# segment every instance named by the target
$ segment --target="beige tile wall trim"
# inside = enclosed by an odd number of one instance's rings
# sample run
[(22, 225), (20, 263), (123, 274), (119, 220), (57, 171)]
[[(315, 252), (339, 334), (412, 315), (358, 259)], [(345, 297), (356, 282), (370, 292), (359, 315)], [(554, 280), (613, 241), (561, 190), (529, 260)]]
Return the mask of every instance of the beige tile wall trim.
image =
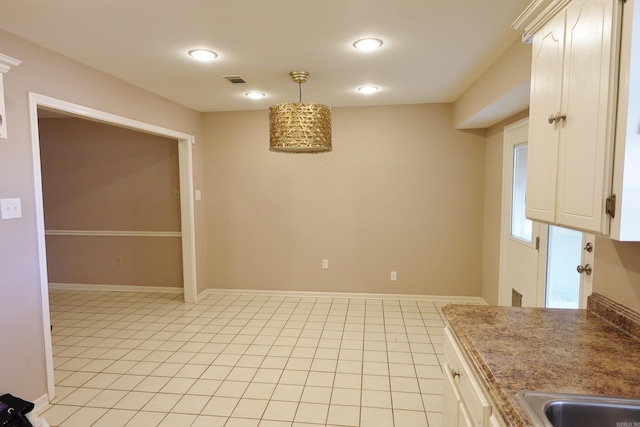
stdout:
[(389, 294), (367, 293), (316, 292), (302, 291), (287, 291), (265, 290), (237, 289), (207, 289), (198, 294), (198, 300), (208, 295), (217, 295), (221, 294), (228, 295), (258, 295), (281, 296), (306, 297), (348, 298), (374, 299), (393, 300), (413, 300), (442, 301), (488, 305), (486, 301), (480, 297), (454, 296), (412, 295), (414, 294)]
[(135, 292), (140, 292), (153, 293), (157, 292), (172, 293), (183, 293), (184, 289), (181, 287), (171, 287), (149, 286), (137, 286), (97, 284), (86, 284), (64, 283), (49, 283), (49, 289), (68, 290), (79, 290), (102, 291), (112, 291)]

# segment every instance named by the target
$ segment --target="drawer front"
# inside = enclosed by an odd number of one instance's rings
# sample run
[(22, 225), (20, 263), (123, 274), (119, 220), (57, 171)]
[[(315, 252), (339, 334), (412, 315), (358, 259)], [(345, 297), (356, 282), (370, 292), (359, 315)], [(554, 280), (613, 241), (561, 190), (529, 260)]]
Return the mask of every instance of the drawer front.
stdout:
[(458, 387), (462, 402), (475, 426), (488, 426), (491, 413), (491, 405), (485, 396), (484, 392), (473, 375), (470, 367), (450, 331), (445, 328), (445, 341), (444, 346), (445, 358), (451, 370), (450, 374), (453, 376), (454, 382)]

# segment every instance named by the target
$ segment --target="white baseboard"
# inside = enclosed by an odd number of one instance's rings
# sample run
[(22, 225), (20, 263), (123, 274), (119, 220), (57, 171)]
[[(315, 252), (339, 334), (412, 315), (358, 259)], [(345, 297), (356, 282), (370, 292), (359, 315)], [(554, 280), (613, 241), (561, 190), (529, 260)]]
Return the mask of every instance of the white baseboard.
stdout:
[(33, 402), (35, 406), (33, 411), (38, 414), (42, 414), (50, 405), (50, 402), (48, 394), (45, 394), (37, 399)]
[(182, 294), (185, 290), (181, 287), (170, 287), (148, 286), (109, 285), (65, 283), (49, 283), (49, 289), (66, 290), (79, 290), (102, 291), (140, 292), (147, 293), (163, 293)]
[[(416, 300), (438, 302), (452, 302), (466, 304), (488, 305), (486, 301), (480, 297), (406, 294), (363, 293), (341, 292), (297, 291), (262, 290), (240, 289), (210, 289), (205, 290), (198, 294), (197, 301), (208, 295), (252, 295), (294, 297), (319, 298), (377, 299), (386, 300)], [(49, 289), (69, 290), (110, 291), (133, 292), (162, 293), (182, 294), (184, 290), (180, 287), (162, 287), (140, 286), (110, 285), (84, 284), (58, 283), (49, 283)]]
[(400, 300), (415, 300), (439, 302), (451, 302), (484, 305), (488, 305), (486, 301), (480, 297), (454, 296), (423, 295), (405, 294), (358, 293), (336, 292), (298, 291), (257, 290), (246, 289), (207, 289), (198, 294), (198, 300), (208, 295), (258, 295), (271, 296), (294, 297), (336, 298), (365, 299)]

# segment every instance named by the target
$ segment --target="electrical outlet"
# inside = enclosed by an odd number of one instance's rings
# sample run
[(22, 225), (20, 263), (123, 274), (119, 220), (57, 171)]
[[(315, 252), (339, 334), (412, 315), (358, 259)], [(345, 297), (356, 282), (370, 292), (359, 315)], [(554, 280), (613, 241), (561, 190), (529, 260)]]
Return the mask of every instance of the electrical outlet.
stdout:
[(397, 272), (395, 271), (391, 271), (390, 278), (391, 281), (397, 281)]
[(116, 256), (116, 264), (118, 265), (122, 265), (123, 263), (123, 257), (121, 256)]
[(11, 199), (0, 199), (0, 203), (1, 217), (2, 220), (22, 218), (21, 203), (21, 198), (13, 198)]
[(322, 268), (324, 269), (328, 269), (329, 267), (329, 263), (328, 259), (323, 259), (322, 262)]

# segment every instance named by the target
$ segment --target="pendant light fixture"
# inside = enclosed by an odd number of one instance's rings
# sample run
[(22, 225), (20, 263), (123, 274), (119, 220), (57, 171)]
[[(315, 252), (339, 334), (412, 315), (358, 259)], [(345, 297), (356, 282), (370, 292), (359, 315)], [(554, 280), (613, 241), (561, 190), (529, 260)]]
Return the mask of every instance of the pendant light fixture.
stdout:
[(302, 103), (302, 95), (301, 84), (309, 80), (310, 74), (305, 71), (294, 71), (289, 74), (291, 78), (299, 87), (299, 103), (286, 103), (274, 105), (269, 108), (270, 142), (270, 150), (275, 152), (296, 153), (319, 153), (332, 151), (331, 136), (331, 107), (319, 104), (309, 103)]

